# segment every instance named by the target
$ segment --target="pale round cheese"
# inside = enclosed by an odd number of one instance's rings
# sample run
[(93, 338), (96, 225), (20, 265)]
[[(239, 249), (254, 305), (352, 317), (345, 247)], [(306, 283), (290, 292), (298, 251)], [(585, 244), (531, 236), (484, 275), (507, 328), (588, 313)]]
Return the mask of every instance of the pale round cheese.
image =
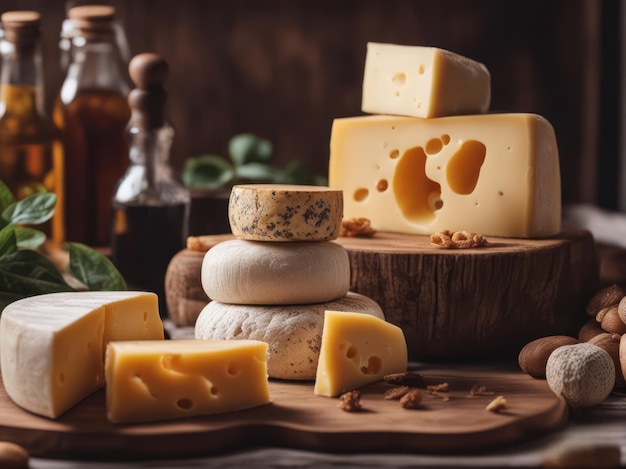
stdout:
[(312, 242), (272, 243), (234, 239), (217, 244), (205, 254), (201, 271), (202, 288), (210, 299), (223, 303), (272, 305), (318, 303), (335, 300), (346, 295), (349, 289), (350, 277), (350, 267), (348, 254), (344, 247), (334, 242)]
[(104, 369), (104, 351), (108, 342), (130, 340), (162, 340), (164, 336), (163, 325), (159, 315), (157, 295), (153, 293), (126, 291), (113, 292), (101, 291), (83, 291), (54, 293), (23, 298), (8, 305), (0, 317), (0, 366), (5, 389), (10, 398), (19, 406), (33, 413), (52, 418), (56, 418), (84, 398), (105, 384)]
[(375, 301), (362, 295), (351, 292), (337, 301), (307, 305), (262, 306), (254, 305), (238, 305), (226, 304), (215, 301), (210, 302), (199, 315), (195, 327), (195, 339), (224, 339), (228, 340), (249, 339), (260, 340), (268, 343), (268, 373), (271, 378), (297, 380), (315, 380), (320, 351), (325, 311), (329, 310), (361, 313), (384, 319), (384, 313)]
[(232, 188), (229, 203), (229, 221), (232, 232), (237, 238), (260, 241), (331, 241), (339, 236), (343, 214), (343, 193), (341, 189), (318, 186), (268, 184), (249, 184), (247, 185), (237, 185)]

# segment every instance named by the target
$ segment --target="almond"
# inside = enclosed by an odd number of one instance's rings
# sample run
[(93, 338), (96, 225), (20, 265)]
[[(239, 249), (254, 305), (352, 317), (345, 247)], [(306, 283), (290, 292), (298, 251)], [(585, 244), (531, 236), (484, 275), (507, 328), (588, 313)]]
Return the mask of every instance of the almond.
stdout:
[(620, 341), (620, 335), (608, 332), (597, 335), (587, 342), (597, 346), (605, 350), (611, 357), (615, 365), (616, 372), (614, 388), (620, 388), (626, 385), (626, 382), (620, 361), (619, 355)]
[(556, 335), (539, 338), (525, 345), (520, 352), (518, 356), (518, 364), (523, 372), (535, 378), (545, 378), (547, 360), (550, 355), (556, 348), (566, 345), (579, 344), (579, 340), (573, 337), (561, 335)]
[(616, 284), (614, 284), (599, 290), (590, 300), (587, 305), (586, 311), (589, 316), (595, 317), (601, 309), (620, 303), (623, 298), (624, 298), (625, 294), (622, 288)]

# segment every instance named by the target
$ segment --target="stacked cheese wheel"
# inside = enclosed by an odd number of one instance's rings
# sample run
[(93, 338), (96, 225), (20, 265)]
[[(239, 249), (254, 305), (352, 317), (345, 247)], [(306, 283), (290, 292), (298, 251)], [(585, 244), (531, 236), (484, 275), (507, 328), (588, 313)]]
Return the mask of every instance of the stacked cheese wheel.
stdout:
[(232, 189), (229, 204), (229, 222), (236, 239), (220, 243), (208, 251), (203, 261), (201, 276), (203, 288), (212, 301), (201, 311), (195, 326), (196, 339), (257, 339), (268, 343), (268, 375), (273, 378), (303, 380), (315, 379), (321, 343), (325, 310), (360, 312), (384, 319), (383, 313), (376, 301), (349, 291), (350, 267), (347, 251), (333, 240), (338, 237), (343, 213), (343, 195), (341, 190), (326, 187), (259, 184), (237, 185)]

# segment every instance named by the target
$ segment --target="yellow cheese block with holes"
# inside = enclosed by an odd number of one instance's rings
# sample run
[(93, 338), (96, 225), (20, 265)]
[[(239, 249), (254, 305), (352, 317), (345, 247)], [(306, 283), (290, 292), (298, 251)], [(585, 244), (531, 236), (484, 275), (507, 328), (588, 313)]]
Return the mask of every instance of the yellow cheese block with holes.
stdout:
[(398, 327), (379, 318), (361, 313), (334, 311), (325, 311), (321, 348), (313, 392), (317, 395), (332, 397), (382, 379), (387, 374), (406, 371), (408, 362), (407, 346), (403, 331)]
[(492, 236), (530, 238), (548, 237), (560, 232), (561, 210), (561, 191), (558, 148), (553, 128), (545, 118), (534, 114), (489, 114), (483, 115), (446, 117), (434, 119), (384, 116), (369, 116), (335, 119), (331, 132), (329, 174), (329, 185), (344, 190), (344, 218), (362, 217), (369, 218), (373, 228), (382, 231), (416, 234), (427, 234), (448, 229), (454, 231), (464, 230)]
[(343, 201), (341, 190), (320, 186), (277, 184), (244, 184), (233, 186), (229, 200), (229, 221), (232, 232), (237, 238), (254, 241), (329, 241), (337, 238), (341, 228)]
[(108, 345), (106, 355), (106, 394), (108, 419), (113, 422), (141, 422), (173, 419), (243, 410), (270, 402), (267, 369), (267, 344), (261, 341), (249, 340), (171, 340), (167, 341), (140, 341), (112, 342)]
[(42, 295), (22, 299), (7, 305), (0, 317), (0, 364), (4, 386), (10, 398), (18, 405), (33, 413), (52, 418), (56, 418), (90, 394), (104, 385), (104, 355), (107, 343), (116, 340), (164, 339), (163, 325), (159, 316), (157, 295), (153, 293), (124, 291), (120, 292), (91, 292), (67, 292)]
[(467, 114), (478, 114), (488, 112), (491, 95), (490, 76), (489, 71), (483, 64), (449, 51), (432, 47), (374, 43), (368, 43), (364, 73), (362, 96), (362, 112), (374, 114), (389, 114), (428, 118)]

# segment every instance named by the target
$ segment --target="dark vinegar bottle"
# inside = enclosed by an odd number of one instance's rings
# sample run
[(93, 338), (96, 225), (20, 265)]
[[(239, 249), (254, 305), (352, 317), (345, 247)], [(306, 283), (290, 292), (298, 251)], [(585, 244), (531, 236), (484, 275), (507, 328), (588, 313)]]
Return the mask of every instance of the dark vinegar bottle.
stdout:
[(166, 95), (162, 85), (168, 73), (167, 63), (156, 54), (139, 54), (131, 60), (129, 67), (130, 76), (137, 88), (130, 92), (128, 101), (133, 113), (129, 135), (130, 148), (129, 153), (130, 165), (117, 186), (112, 203), (113, 210), (111, 244), (113, 261), (126, 280), (130, 288), (153, 291), (158, 294), (162, 315), (166, 314), (165, 306), (164, 281), (166, 271), (172, 257), (185, 246), (188, 228), (190, 194), (169, 163), (170, 149), (174, 133), (172, 127), (165, 121), (163, 111)]

